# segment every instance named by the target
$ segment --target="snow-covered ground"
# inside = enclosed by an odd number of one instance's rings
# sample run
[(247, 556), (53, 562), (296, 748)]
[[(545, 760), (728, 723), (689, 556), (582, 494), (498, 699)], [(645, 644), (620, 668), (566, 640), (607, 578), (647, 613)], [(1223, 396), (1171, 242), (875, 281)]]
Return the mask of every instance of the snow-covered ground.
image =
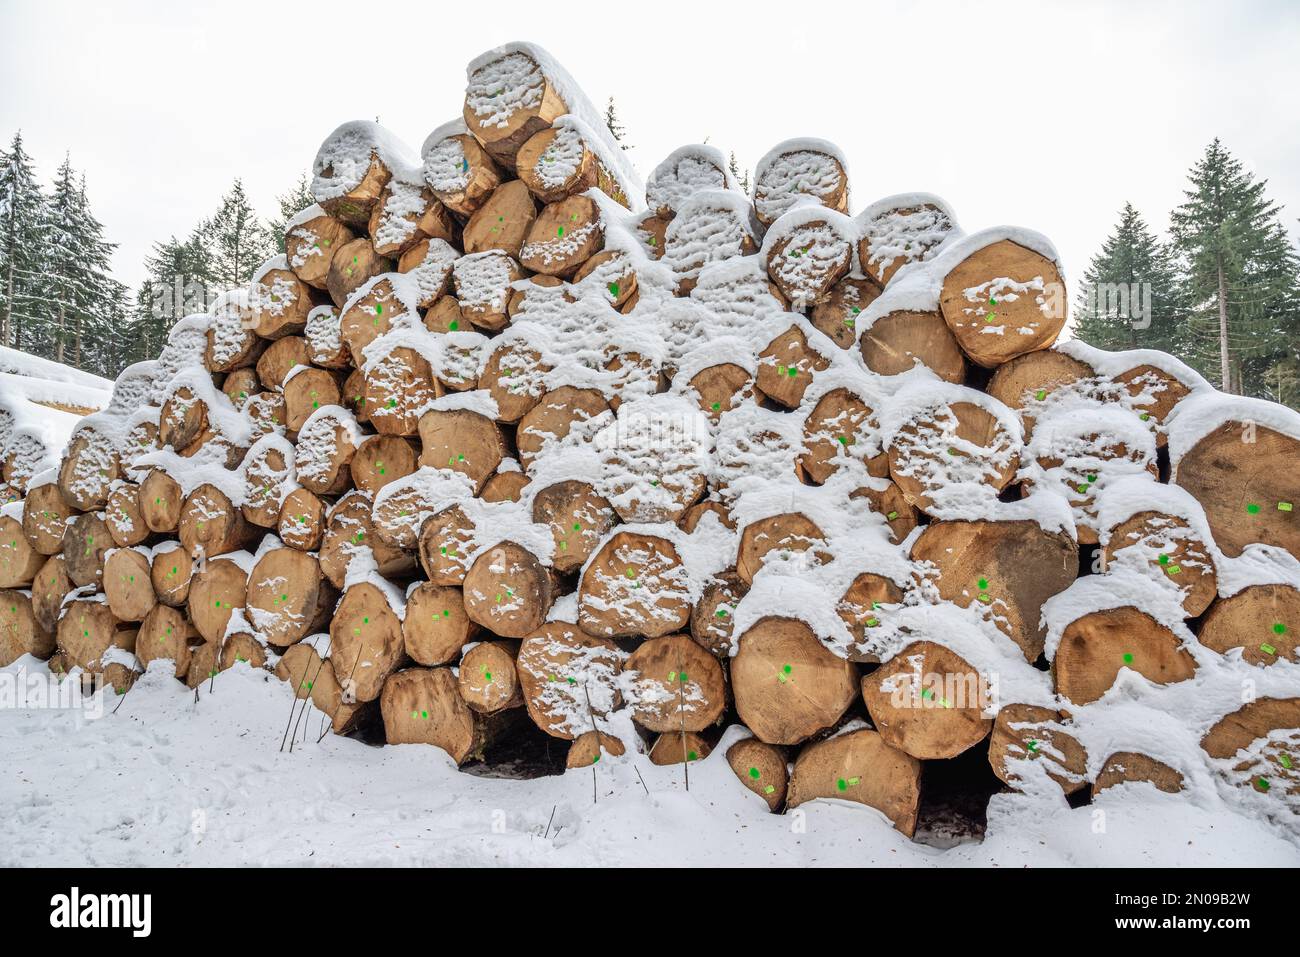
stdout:
[[(0, 829), (0, 865), (637, 865), (1192, 866), (1300, 866), (1300, 836), (1248, 816), (1227, 803), (1204, 807), (1145, 785), (1120, 785), (1082, 809), (1028, 796), (1000, 795), (991, 799), (986, 837), (945, 850), (909, 842), (877, 812), (857, 804), (818, 800), (787, 816), (769, 815), (763, 802), (736, 781), (723, 756), (738, 730), (733, 728), (708, 758), (690, 766), (690, 791), (684, 790), (680, 766), (658, 769), (643, 757), (603, 758), (596, 769), (596, 803), (591, 769), (524, 781), (459, 773), (441, 751), (421, 744), (379, 748), (329, 734), (316, 744), (318, 714), (303, 722), (294, 752), (279, 751), (291, 702), (287, 685), (241, 663), (195, 696), (167, 673), (169, 663), (159, 660), (113, 712), (117, 696), (79, 708), (0, 707), (0, 802), (6, 810)], [(2, 671), (44, 675), (44, 664), (25, 657)], [(102, 703), (102, 718), (87, 717)]]

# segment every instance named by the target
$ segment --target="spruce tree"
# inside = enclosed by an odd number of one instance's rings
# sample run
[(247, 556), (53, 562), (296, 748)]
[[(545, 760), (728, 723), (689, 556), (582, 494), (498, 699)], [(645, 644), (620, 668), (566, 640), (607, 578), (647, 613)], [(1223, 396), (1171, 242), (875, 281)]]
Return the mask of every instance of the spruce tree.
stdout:
[(1185, 292), (1192, 305), (1188, 361), (1227, 391), (1297, 403), (1294, 374), (1297, 357), (1295, 342), (1300, 330), (1300, 295), (1297, 291), (1297, 258), (1279, 221), (1279, 208), (1265, 196), (1266, 180), (1257, 180), (1215, 139), (1189, 173), (1190, 188), (1185, 191), (1186, 201), (1171, 214), (1175, 247), (1188, 264)]
[(33, 345), (45, 321), (43, 295), (44, 222), (46, 218), (46, 199), (37, 183), (30, 158), (24, 150), (21, 131), (14, 136), (8, 151), (0, 150), (0, 345), (23, 349)]
[(605, 123), (611, 135), (624, 151), (630, 150), (630, 146), (625, 142), (626, 130), (619, 118), (616, 109), (614, 98), (610, 96), (608, 100), (605, 112)]
[(85, 368), (91, 341), (98, 347), (109, 338), (120, 333), (110, 328), (104, 302), (114, 294), (114, 282), (109, 275), (111, 255), (116, 246), (104, 240), (102, 226), (90, 211), (83, 181), (79, 181), (66, 156), (57, 172), (45, 219), (46, 253), (44, 264), (47, 312), (50, 318), (50, 356), (60, 362), (67, 362), (79, 368)]
[(311, 179), (307, 173), (302, 173), (297, 181), (290, 190), (278, 196), (279, 216), (271, 224), (270, 229), (274, 237), (279, 252), (285, 252), (285, 235), (289, 221), (301, 211), (313, 205), (316, 201), (310, 190)]
[[(1186, 311), (1182, 298), (1181, 279), (1172, 250), (1155, 236), (1131, 203), (1125, 203), (1114, 231), (1091, 261), (1083, 276), (1083, 287), (1075, 311), (1077, 318), (1075, 333), (1082, 340), (1103, 349), (1153, 348), (1176, 353), (1180, 351), (1183, 319)], [(1124, 295), (1112, 298), (1108, 289), (1125, 290)]]
[(223, 288), (235, 288), (247, 283), (258, 266), (275, 253), (275, 243), (268, 229), (261, 221), (249, 202), (240, 180), (236, 179), (232, 187), (223, 197), (218, 211), (198, 229), (210, 259), (210, 272), (212, 280)]

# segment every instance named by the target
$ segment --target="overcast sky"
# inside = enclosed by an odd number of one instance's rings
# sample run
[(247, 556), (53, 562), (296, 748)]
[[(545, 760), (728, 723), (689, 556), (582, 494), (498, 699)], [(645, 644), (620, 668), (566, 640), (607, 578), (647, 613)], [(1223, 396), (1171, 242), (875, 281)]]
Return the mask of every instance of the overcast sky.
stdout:
[(0, 0), (0, 138), (20, 127), (46, 181), (66, 151), (87, 177), (92, 204), (118, 248), (117, 278), (133, 285), (143, 278), (142, 260), (154, 240), (186, 235), (239, 176), (264, 215), (276, 213), (275, 199), (308, 167), (321, 140), (343, 120), (377, 117), (416, 150), (429, 130), (460, 113), (466, 62), (481, 51), (516, 38), (538, 42), (560, 60), (599, 107), (613, 94), (635, 150), (630, 154), (643, 177), (674, 147), (707, 139), (749, 167), (776, 142), (792, 136), (819, 136), (839, 143), (849, 158), (853, 212), (885, 194), (925, 190), (947, 198), (967, 231), (1007, 222), (1039, 229), (1056, 241), (1071, 279), (1076, 279), (1128, 200), (1160, 231), (1182, 196), (1185, 172), (1215, 135), (1268, 184), (1296, 237), (1300, 198), (1300, 2), (975, 3), (652, 0), (593, 3), (482, 2), (193, 2)]

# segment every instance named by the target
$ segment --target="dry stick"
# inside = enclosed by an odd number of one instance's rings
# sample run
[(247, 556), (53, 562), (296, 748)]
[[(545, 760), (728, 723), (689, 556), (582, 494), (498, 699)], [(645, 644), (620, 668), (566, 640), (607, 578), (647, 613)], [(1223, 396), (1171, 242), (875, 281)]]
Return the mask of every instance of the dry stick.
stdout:
[(597, 786), (596, 767), (601, 751), (601, 746), (600, 735), (595, 721), (594, 714), (591, 704), (588, 683), (584, 681), (583, 686), (589, 715), (595, 735), (595, 741), (597, 752), (597, 756), (592, 765), (593, 779), (593, 804), (597, 803)]
[(685, 681), (683, 677), (681, 659), (679, 653), (677, 676), (679, 689), (679, 716), (681, 728), (681, 744), (683, 756), (683, 765), (685, 784), (685, 790), (689, 793), (689, 755), (687, 751), (686, 744), (684, 721), (684, 685)]
[[(346, 689), (351, 681), (356, 668), (359, 663), (362, 647), (359, 646), (358, 653), (348, 677), (343, 684), (343, 692), (346, 696)], [(332, 727), (332, 724), (324, 730), (322, 732), (318, 738), (317, 743), (320, 742)]]
[(645, 784), (638, 767), (634, 764), (633, 766), (642, 785), (648, 797), (649, 793), (648, 788)]
[(304, 669), (299, 682), (294, 685), (292, 692), (291, 710), (282, 739), (280, 751), (283, 751), (288, 738), (289, 730), (293, 721), (294, 713), (297, 709), (298, 702), (297, 691), (305, 680), (307, 670), (310, 664), (309, 658), (304, 664)]
[(549, 829), (553, 820), (557, 806), (553, 806), (553, 807), (544, 835), (544, 840), (548, 837), (549, 833)]
[[(132, 683), (121, 696), (117, 704), (112, 711), (111, 714), (116, 714), (117, 710), (121, 707), (125, 700), (126, 696), (134, 686), (135, 682), (133, 681)], [(132, 673), (138, 676), (144, 673), (143, 671), (133, 671)]]
[(290, 753), (293, 752), (298, 726), (301, 722), (303, 717), (311, 705), (312, 701), (310, 693), (312, 687), (319, 676), (325, 662), (326, 658), (320, 656), (317, 670), (312, 679), (308, 684), (309, 695), (304, 699), (305, 703), (303, 709), (299, 712), (298, 721), (294, 726), (293, 733), (290, 739)]

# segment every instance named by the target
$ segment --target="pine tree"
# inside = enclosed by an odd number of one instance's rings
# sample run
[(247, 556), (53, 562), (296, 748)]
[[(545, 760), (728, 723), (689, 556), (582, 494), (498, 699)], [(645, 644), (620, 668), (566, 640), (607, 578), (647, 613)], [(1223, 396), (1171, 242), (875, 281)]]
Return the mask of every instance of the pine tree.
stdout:
[(52, 358), (84, 369), (92, 342), (96, 350), (122, 332), (109, 327), (111, 310), (104, 307), (116, 292), (110, 274), (110, 258), (116, 245), (104, 241), (102, 226), (90, 211), (83, 181), (78, 180), (66, 156), (57, 172), (45, 219), (46, 249), (45, 270)]
[(750, 189), (750, 174), (748, 169), (742, 171), (738, 165), (734, 151), (731, 151), (729, 155), (729, 171), (732, 176), (747, 194)]
[(626, 131), (617, 114), (614, 98), (610, 96), (608, 100), (605, 112), (605, 121), (608, 129), (613, 138), (625, 152), (631, 148), (625, 141)]
[(1106, 349), (1151, 348), (1177, 353), (1181, 349), (1182, 325), (1186, 310), (1182, 298), (1181, 279), (1172, 250), (1157, 239), (1138, 212), (1130, 203), (1125, 203), (1114, 231), (1091, 262), (1083, 276), (1083, 290), (1076, 308), (1076, 335), (1085, 342)]
[(278, 252), (285, 252), (284, 240), (289, 221), (301, 211), (313, 205), (316, 201), (310, 189), (311, 178), (304, 172), (290, 190), (276, 197), (279, 208), (279, 217), (271, 223), (270, 228), (278, 247)]
[(44, 321), (43, 280), (45, 197), (36, 181), (30, 157), (25, 153), (21, 132), (14, 135), (9, 151), (0, 150), (0, 345), (22, 349), (34, 342)]
[(1264, 195), (1266, 180), (1258, 181), (1215, 139), (1189, 174), (1191, 188), (1185, 191), (1186, 201), (1172, 213), (1172, 232), (1177, 250), (1188, 262), (1186, 294), (1192, 305), (1188, 361), (1220, 385), (1223, 390), (1296, 403), (1295, 368), (1298, 358), (1295, 342), (1300, 332), (1300, 293), (1297, 289), (1297, 258), (1279, 221), (1279, 208)]
[(216, 214), (199, 227), (199, 233), (210, 257), (210, 276), (215, 283), (226, 288), (235, 288), (247, 283), (258, 266), (275, 253), (275, 243), (269, 231), (259, 218), (249, 202), (240, 180), (236, 179), (230, 191), (226, 193)]

